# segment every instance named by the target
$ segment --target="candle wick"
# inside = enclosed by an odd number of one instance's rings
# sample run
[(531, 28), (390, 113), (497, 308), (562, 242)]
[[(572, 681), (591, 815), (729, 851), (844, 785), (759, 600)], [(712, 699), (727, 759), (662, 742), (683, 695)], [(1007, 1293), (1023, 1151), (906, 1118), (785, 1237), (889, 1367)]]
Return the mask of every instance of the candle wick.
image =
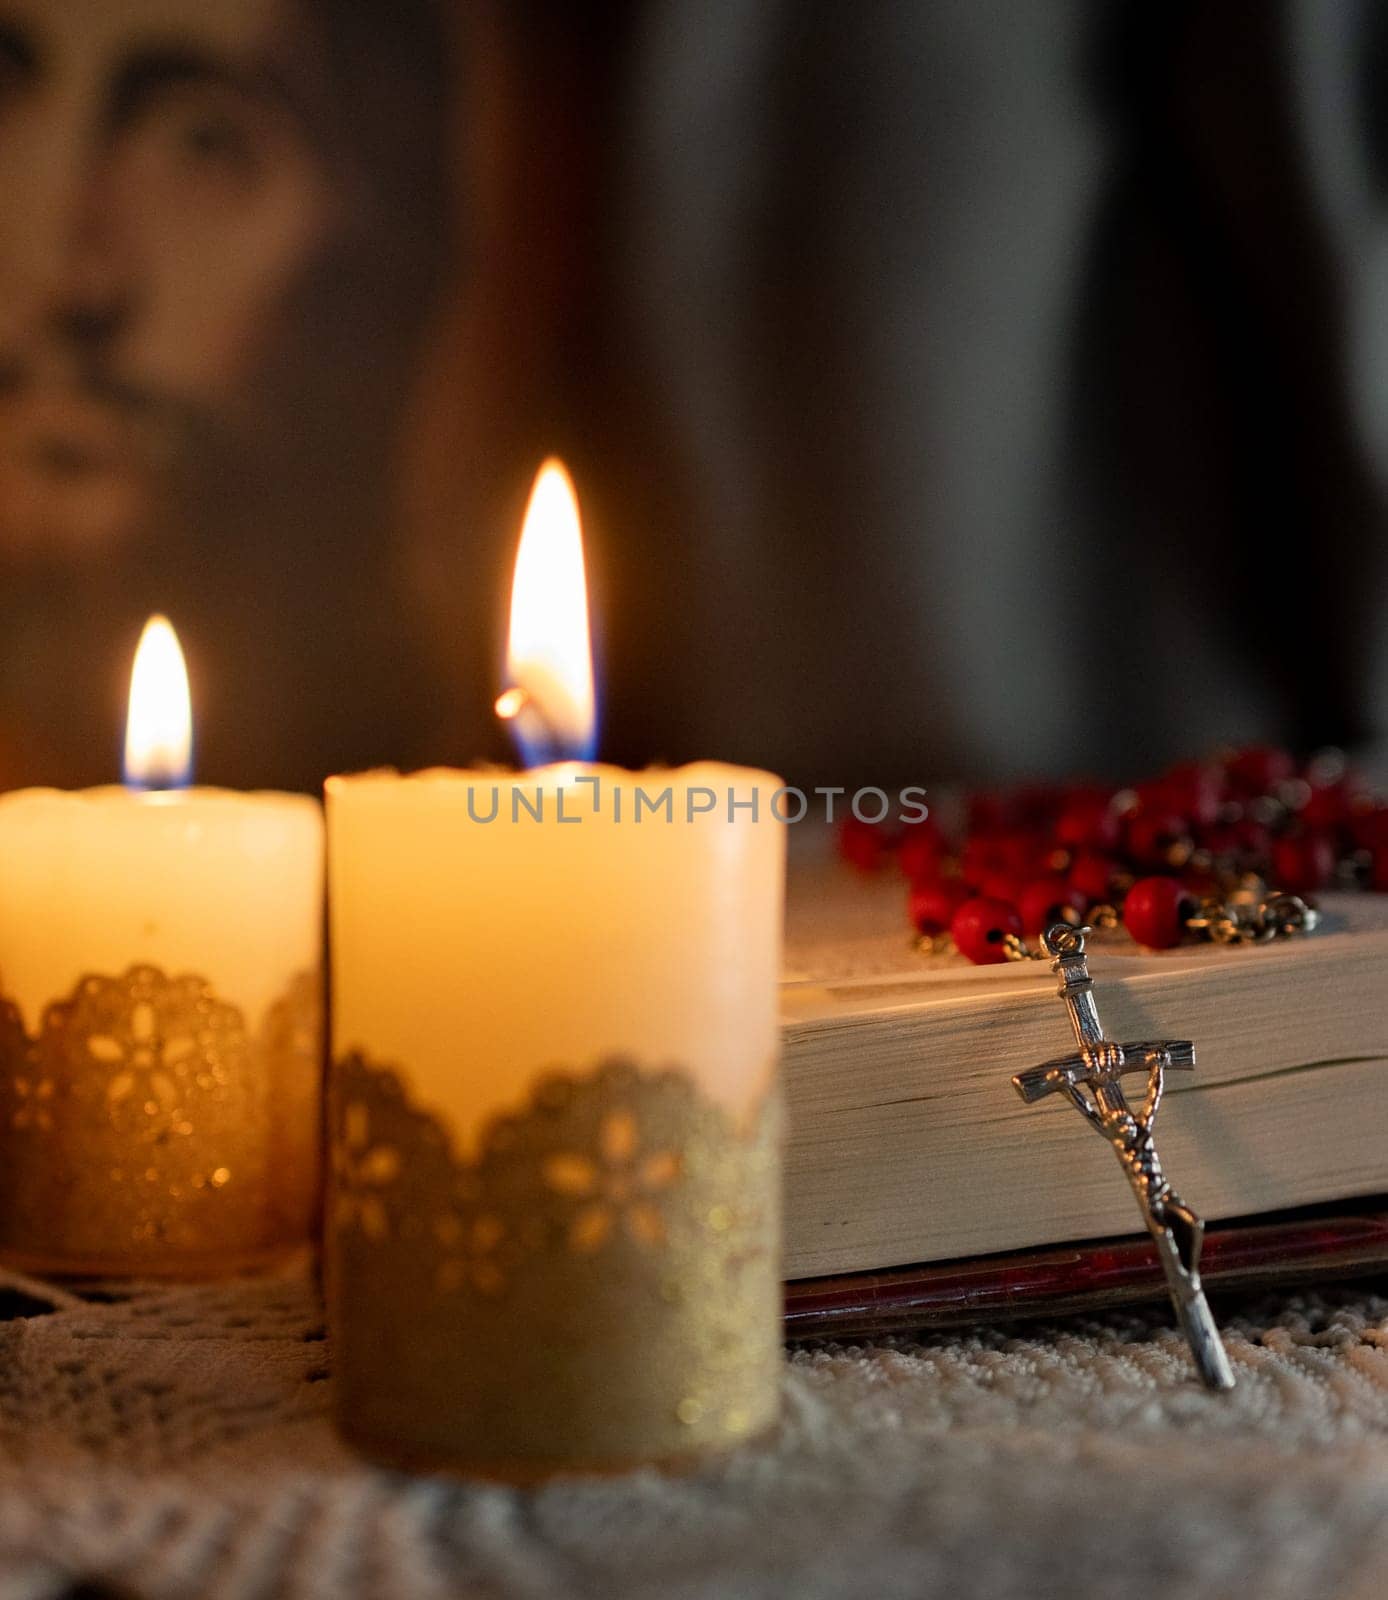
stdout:
[(514, 739), (527, 766), (542, 765), (561, 758), (564, 745), (559, 732), (545, 711), (541, 702), (520, 686), (510, 686), (497, 699), (493, 708), (497, 716), (512, 725)]
[(503, 720), (514, 720), (532, 702), (529, 693), (518, 686), (510, 686), (499, 695), (494, 704), (495, 714)]
[(137, 777), (126, 776), (124, 781), (126, 788), (134, 792), (166, 792), (179, 790), (188, 787), (189, 781), (184, 771), (171, 767), (153, 770)]

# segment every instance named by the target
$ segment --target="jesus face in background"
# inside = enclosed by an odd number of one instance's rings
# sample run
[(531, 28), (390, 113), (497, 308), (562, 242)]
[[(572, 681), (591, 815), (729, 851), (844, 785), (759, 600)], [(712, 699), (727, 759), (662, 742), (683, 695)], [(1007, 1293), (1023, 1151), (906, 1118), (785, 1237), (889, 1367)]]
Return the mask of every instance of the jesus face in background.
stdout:
[(0, 0), (0, 560), (117, 545), (149, 520), (168, 475), (201, 430), (220, 430), (251, 446), (267, 420), (263, 395), (292, 290), (332, 233), (339, 198), (325, 153), (327, 85), (306, 20), (277, 0)]
[(211, 427), (254, 438), (257, 396), (293, 285), (331, 233), (336, 194), (321, 146), (325, 90), (304, 24), (275, 0), (0, 0), (0, 553), (14, 555), (119, 543), (149, 517), (167, 474), (198, 431)]

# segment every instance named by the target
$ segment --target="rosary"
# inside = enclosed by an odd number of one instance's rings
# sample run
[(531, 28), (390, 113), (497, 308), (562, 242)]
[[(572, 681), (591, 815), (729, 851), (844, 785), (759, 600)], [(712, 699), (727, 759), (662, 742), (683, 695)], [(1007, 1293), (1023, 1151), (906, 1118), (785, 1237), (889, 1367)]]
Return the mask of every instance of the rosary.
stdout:
[[(1103, 1033), (1088, 967), (1086, 940), (1095, 928), (1124, 928), (1140, 945), (1163, 950), (1190, 938), (1252, 944), (1312, 933), (1320, 920), (1307, 896), (1331, 886), (1388, 891), (1388, 809), (1334, 751), (1298, 768), (1288, 753), (1258, 746), (1214, 762), (1183, 764), (1154, 781), (1116, 792), (1086, 787), (971, 797), (966, 836), (952, 840), (929, 817), (894, 837), (850, 819), (839, 836), (844, 855), (860, 867), (877, 867), (893, 852), (908, 881), (908, 910), (922, 954), (956, 951), (977, 964), (1049, 958), (1073, 1029), (1076, 1051), (1015, 1074), (1011, 1083), (1026, 1104), (1061, 1093), (1114, 1149), (1158, 1253), (1179, 1322), (1203, 1383), (1215, 1390), (1231, 1389), (1235, 1379), (1198, 1274), (1205, 1225), (1165, 1178), (1152, 1133), (1168, 1071), (1194, 1071), (1195, 1047), (1189, 1040), (1114, 1042)], [(1133, 1072), (1147, 1075), (1144, 1099), (1134, 1110), (1122, 1082)]]
[(1256, 747), (1217, 760), (1181, 764), (1154, 780), (1117, 790), (1086, 786), (1023, 789), (1006, 794), (973, 794), (965, 805), (966, 825), (952, 833), (930, 816), (895, 832), (848, 817), (839, 836), (843, 856), (863, 869), (895, 862), (906, 881), (908, 915), (923, 955), (957, 952), (977, 964), (1046, 957), (1036, 942), (1056, 922), (1127, 931), (1140, 945), (1161, 950), (1193, 938), (1223, 943), (1256, 943), (1311, 932), (1317, 919), (1306, 898), (1330, 887), (1388, 890), (1388, 807), (1337, 752), (1325, 752), (1299, 767), (1285, 751)]

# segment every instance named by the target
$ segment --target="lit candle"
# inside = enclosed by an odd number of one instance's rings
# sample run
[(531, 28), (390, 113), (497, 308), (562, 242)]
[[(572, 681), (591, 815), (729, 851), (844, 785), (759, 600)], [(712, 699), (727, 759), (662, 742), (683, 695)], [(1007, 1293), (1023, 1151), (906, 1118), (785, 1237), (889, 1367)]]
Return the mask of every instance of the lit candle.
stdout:
[[(335, 1071), (329, 1266), (339, 1420), (347, 1436), (378, 1455), (514, 1478), (696, 1455), (763, 1430), (777, 1413), (780, 1369), (779, 1172), (775, 1096), (784, 843), (772, 775), (710, 763), (636, 774), (572, 759), (517, 775), (485, 769), (334, 777), (328, 784)], [(565, 473), (551, 462), (536, 482), (517, 560), (508, 666), (514, 692), (502, 698), (530, 746), (559, 757), (584, 755), (593, 738), (593, 695), (577, 506)]]
[(126, 784), (73, 793), (33, 788), (0, 796), (0, 1257), (36, 1272), (214, 1275), (260, 1262), (308, 1239), (314, 1210), (320, 1070), (322, 835), (321, 808), (309, 797), (188, 787), (192, 741), (187, 678), (179, 645), (168, 621), (154, 617), (144, 631), (133, 670), (126, 744)]

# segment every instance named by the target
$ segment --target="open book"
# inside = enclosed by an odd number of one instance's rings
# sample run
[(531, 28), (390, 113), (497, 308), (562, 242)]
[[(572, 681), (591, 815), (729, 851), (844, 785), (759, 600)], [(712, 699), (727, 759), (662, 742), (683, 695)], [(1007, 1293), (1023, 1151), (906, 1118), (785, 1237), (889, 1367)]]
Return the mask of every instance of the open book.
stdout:
[[(791, 873), (782, 1002), (790, 1126), (787, 1154), (787, 1276), (802, 1279), (1137, 1233), (1142, 1224), (1112, 1150), (1061, 1095), (1026, 1107), (1010, 1084), (1013, 1072), (1073, 1051), (1073, 1035), (1047, 960), (976, 968), (956, 956), (928, 957), (912, 951), (900, 878), (865, 879), (837, 863), (802, 863)], [(1313, 935), (1254, 947), (1191, 946), (1143, 953), (1122, 930), (1091, 937), (1089, 965), (1105, 1030), (1115, 1040), (1191, 1039), (1197, 1070), (1169, 1074), (1156, 1128), (1157, 1146), (1172, 1186), (1208, 1221), (1388, 1191), (1388, 895), (1324, 896), (1322, 929)]]

